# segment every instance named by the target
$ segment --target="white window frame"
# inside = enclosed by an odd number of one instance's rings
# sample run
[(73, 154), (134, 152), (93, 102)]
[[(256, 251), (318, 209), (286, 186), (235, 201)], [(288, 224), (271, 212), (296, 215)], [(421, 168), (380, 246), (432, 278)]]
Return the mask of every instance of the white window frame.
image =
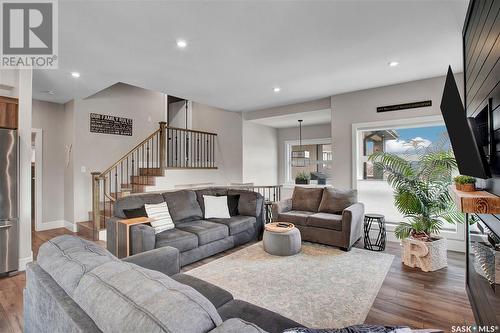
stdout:
[[(292, 147), (300, 144), (300, 140), (285, 140), (285, 158), (284, 156), (285, 163), (285, 180), (286, 184), (294, 184), (295, 180), (291, 178), (291, 155)], [(320, 138), (316, 139), (302, 139), (302, 145), (323, 144), (331, 144), (332, 142), (331, 138)], [(333, 161), (333, 156), (332, 159)]]
[[(424, 116), (420, 117), (417, 117), (402, 119), (360, 123), (352, 123), (352, 174), (351, 185), (353, 189), (357, 189), (358, 173), (358, 158), (360, 151), (360, 142), (358, 132), (364, 131), (390, 129), (407, 128), (413, 128), (429, 126), (444, 126), (444, 121), (442, 116)], [(448, 249), (461, 252), (465, 252), (465, 224), (456, 224), (456, 231), (450, 231), (446, 230), (441, 232), (441, 236), (445, 237), (448, 241)], [(388, 240), (397, 241), (393, 233), (395, 225), (389, 223), (386, 227), (388, 232)]]

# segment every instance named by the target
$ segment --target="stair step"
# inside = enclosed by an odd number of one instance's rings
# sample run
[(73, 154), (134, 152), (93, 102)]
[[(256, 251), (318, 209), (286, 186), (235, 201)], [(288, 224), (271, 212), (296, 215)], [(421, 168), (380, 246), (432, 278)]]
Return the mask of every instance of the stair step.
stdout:
[(136, 185), (155, 185), (156, 183), (156, 177), (154, 176), (131, 176), (131, 184)]
[[(110, 218), (111, 216), (107, 210), (105, 216), (103, 211), (101, 211), (101, 216), (100, 214), (101, 222), (101, 227), (105, 227), (105, 219)], [(89, 221), (92, 221), (93, 219), (93, 212), (91, 211), (89, 211), (88, 214)]]
[(97, 232), (93, 230), (93, 222), (91, 221), (84, 221), (86, 222), (81, 222), (77, 223), (77, 235), (83, 238), (90, 240), (96, 239), (99, 237), (96, 237), (98, 233)]
[(124, 192), (126, 191), (123, 191), (119, 192), (114, 192), (110, 194), (110, 196), (116, 199), (119, 199), (127, 196), (128, 195), (129, 195), (128, 191)]
[(160, 168), (139, 168), (139, 175), (142, 176), (163, 176), (164, 174), (164, 170)]

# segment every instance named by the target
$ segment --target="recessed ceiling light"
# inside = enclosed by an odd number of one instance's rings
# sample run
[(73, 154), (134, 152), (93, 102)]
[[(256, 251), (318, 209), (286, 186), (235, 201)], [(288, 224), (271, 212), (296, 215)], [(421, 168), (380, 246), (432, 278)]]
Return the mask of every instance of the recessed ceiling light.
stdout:
[(71, 75), (73, 78), (79, 78), (80, 77), (80, 73), (78, 72), (72, 72)]
[(395, 61), (392, 61), (387, 64), (391, 67), (395, 67), (399, 65), (399, 62)]
[(274, 87), (273, 90), (275, 93), (279, 93), (281, 90), (281, 88), (279, 87)]
[(178, 39), (176, 42), (177, 46), (180, 48), (185, 48), (187, 46), (187, 42), (186, 41), (182, 39)]

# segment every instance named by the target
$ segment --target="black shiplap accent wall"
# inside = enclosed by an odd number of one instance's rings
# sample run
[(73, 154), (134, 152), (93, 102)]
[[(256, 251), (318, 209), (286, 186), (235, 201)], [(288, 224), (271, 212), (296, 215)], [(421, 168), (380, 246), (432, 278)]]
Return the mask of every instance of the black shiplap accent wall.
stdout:
[[(475, 116), (491, 102), (494, 137), (493, 146), (494, 161), (500, 164), (500, 61), (500, 0), (471, 0), (463, 32), (465, 96), (465, 103), (468, 116)], [(500, 195), (500, 175), (498, 171), (492, 170), (497, 174), (492, 181), (491, 192)]]

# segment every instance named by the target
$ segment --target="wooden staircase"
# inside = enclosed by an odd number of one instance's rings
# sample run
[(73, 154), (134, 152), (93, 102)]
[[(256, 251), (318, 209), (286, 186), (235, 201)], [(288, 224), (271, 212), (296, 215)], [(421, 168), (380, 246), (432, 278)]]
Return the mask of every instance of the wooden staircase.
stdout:
[[(130, 176), (130, 181), (124, 184), (121, 184), (119, 191), (110, 193), (110, 196), (113, 200), (100, 201), (99, 222), (99, 229), (101, 230), (105, 229), (105, 221), (113, 215), (113, 209), (115, 200), (136, 193), (144, 193), (147, 186), (152, 186), (156, 185), (156, 178), (164, 176), (165, 172), (159, 168), (154, 168), (154, 170), (145, 168), (139, 168), (139, 176)], [(89, 219), (86, 221), (77, 223), (77, 234), (82, 237), (89, 239), (98, 239), (98, 231), (94, 228), (93, 215), (93, 210), (88, 212)]]
[(217, 134), (213, 133), (171, 127), (167, 127), (165, 122), (160, 122), (158, 129), (111, 166), (103, 172), (92, 172), (92, 209), (89, 213), (89, 220), (77, 223), (78, 233), (83, 236), (90, 237), (95, 240), (99, 239), (99, 231), (105, 228), (105, 221), (113, 215), (113, 207), (116, 200), (132, 194), (146, 192), (148, 186), (154, 186), (158, 177), (163, 177), (167, 169), (216, 169), (215, 154)]

